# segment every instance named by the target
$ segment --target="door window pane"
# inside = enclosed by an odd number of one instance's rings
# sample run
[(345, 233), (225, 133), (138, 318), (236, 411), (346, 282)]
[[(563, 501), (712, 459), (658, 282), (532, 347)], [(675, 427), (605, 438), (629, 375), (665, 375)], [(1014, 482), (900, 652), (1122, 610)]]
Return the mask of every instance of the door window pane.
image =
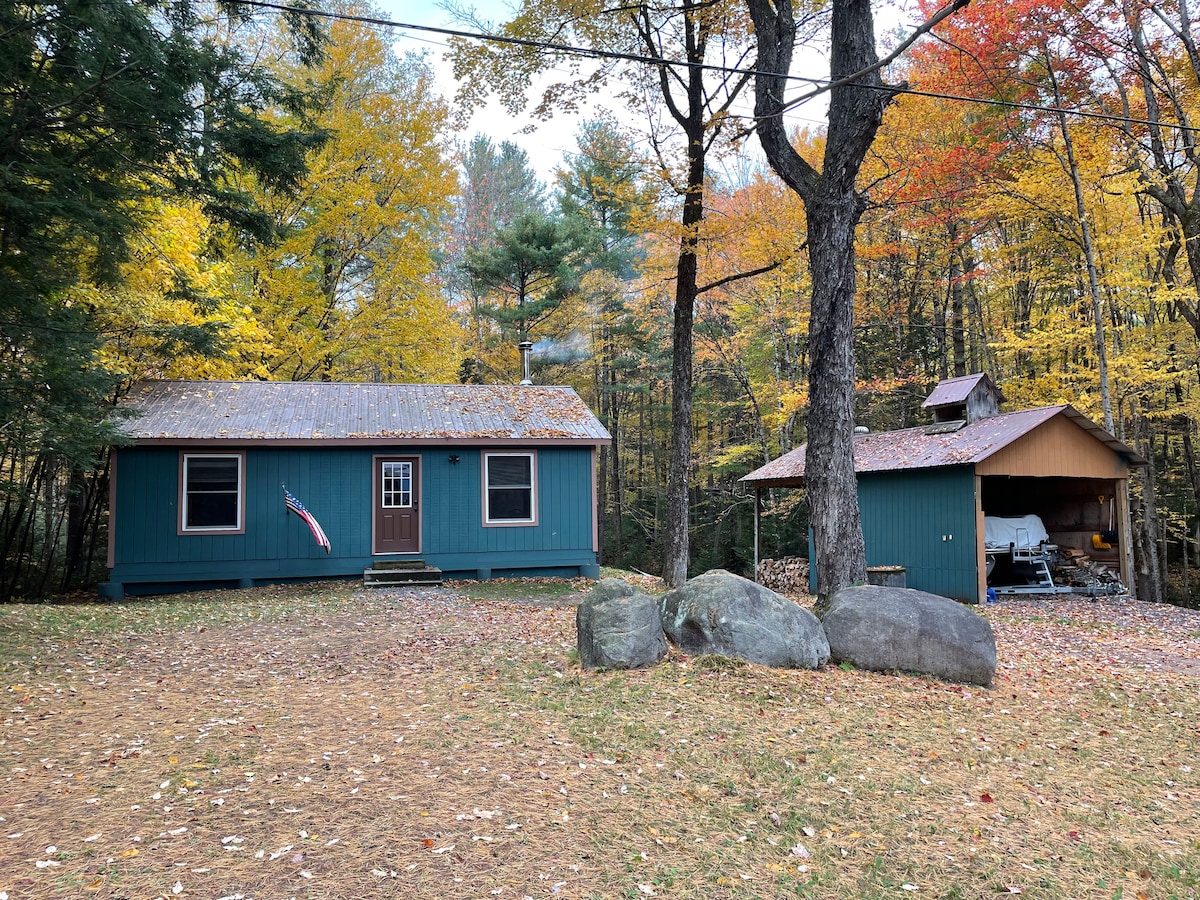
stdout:
[(382, 465), (382, 476), (381, 480), (382, 496), (382, 507), (387, 508), (411, 508), (413, 504), (413, 463), (409, 461), (384, 461)]

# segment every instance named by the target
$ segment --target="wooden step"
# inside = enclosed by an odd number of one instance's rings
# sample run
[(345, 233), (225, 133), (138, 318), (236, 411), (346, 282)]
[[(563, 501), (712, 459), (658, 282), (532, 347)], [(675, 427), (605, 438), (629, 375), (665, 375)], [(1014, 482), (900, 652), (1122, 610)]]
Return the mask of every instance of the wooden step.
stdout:
[(425, 561), (421, 559), (413, 558), (399, 558), (395, 559), (378, 559), (374, 560), (371, 568), (375, 570), (422, 570), (427, 568)]
[(369, 587), (419, 586), (439, 586), (443, 583), (441, 569), (422, 565), (418, 568), (410, 567), (369, 568), (364, 570), (363, 579), (364, 586)]

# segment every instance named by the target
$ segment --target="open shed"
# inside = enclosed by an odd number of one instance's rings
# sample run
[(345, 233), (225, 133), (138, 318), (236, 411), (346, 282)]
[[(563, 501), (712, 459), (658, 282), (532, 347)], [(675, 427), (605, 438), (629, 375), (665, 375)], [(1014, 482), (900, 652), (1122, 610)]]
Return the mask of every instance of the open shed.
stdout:
[[(985, 599), (991, 574), (998, 591), (1047, 588), (1041, 560), (1047, 552), (1066, 553), (1073, 548), (1119, 573), (1120, 583), (1132, 590), (1133, 578), (1128, 483), (1130, 471), (1147, 463), (1134, 451), (1068, 404), (1000, 414), (1001, 394), (984, 374), (941, 382), (924, 405), (933, 411), (933, 423), (897, 431), (856, 434), (854, 456), (868, 567), (903, 566), (907, 586), (973, 603)], [(803, 487), (807, 444), (789, 452), (741, 479), (759, 494), (766, 489)], [(1001, 537), (987, 538), (1003, 520), (1008, 529)], [(1037, 534), (1037, 522), (1043, 526), (1046, 535)]]

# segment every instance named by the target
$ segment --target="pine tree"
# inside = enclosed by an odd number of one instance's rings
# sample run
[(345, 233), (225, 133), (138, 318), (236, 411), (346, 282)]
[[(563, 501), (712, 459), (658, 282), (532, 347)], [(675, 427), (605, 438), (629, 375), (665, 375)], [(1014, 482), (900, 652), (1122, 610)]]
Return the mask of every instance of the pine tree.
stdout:
[[(242, 10), (221, 6), (215, 18), (226, 31), (217, 39), (212, 8), (188, 3), (127, 0), (70, 0), (48, 5), (7, 1), (0, 5), (0, 330), (0, 565), (5, 572), (0, 595), (41, 590), (46, 582), (20, 584), (30, 565), (59, 552), (50, 527), (40, 549), (30, 539), (35, 491), (58, 470), (77, 472), (91, 464), (114, 435), (110, 406), (117, 380), (98, 360), (100, 338), (90, 308), (67, 290), (83, 278), (99, 283), (114, 281), (148, 197), (173, 196), (197, 200), (208, 215), (258, 237), (270, 236), (270, 221), (228, 176), (237, 168), (283, 190), (295, 184), (304, 171), (304, 151), (319, 144), (323, 135), (306, 127), (281, 129), (260, 113), (271, 105), (301, 110), (304, 98), (284, 88), (254, 62), (254, 29)], [(296, 18), (294, 35), (305, 60), (319, 54), (320, 36), (309, 21)]]

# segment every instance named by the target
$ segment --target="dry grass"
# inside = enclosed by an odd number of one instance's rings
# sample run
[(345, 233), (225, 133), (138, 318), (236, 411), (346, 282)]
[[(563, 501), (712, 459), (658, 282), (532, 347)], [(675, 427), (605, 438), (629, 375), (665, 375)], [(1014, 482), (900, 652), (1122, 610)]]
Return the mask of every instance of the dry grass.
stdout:
[(654, 670), (591, 674), (574, 665), (574, 597), (530, 585), (506, 599), (465, 599), (453, 590), (360, 592), (350, 585), (320, 585), (93, 605), (0, 608), (0, 898), (355, 898), (370, 897), (505, 898), (986, 897), (1017, 892), (1040, 898), (1194, 898), (1200, 888), (1200, 784), (1196, 702), (1200, 689), (1200, 613), (1112, 600), (1013, 600), (984, 609), (996, 630), (1002, 667), (990, 691), (841, 669), (790, 672), (675, 655)]

